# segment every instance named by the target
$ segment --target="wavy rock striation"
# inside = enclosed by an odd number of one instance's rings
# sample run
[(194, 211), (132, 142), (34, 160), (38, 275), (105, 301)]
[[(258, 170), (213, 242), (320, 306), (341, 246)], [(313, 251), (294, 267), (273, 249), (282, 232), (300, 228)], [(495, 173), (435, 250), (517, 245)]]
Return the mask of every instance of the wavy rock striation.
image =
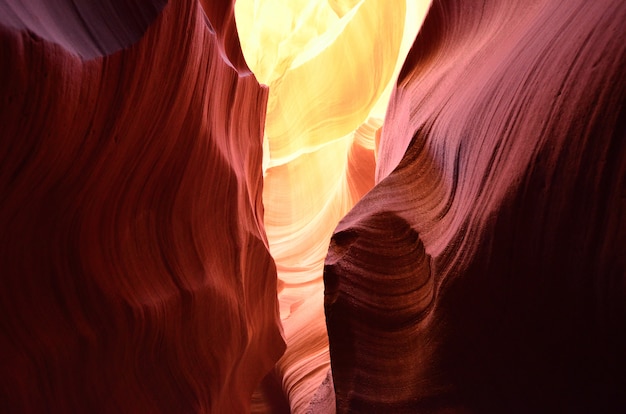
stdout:
[(325, 265), (325, 307), (338, 412), (625, 412), (623, 386), (626, 382), (626, 215), (626, 81), (623, 74), (626, 69), (626, 4), (622, 1), (486, 1), (435, 0), (400, 75), (383, 128), (378, 156), (377, 184), (336, 227)]
[(51, 6), (2, 0), (0, 16), (0, 258), (0, 406), (2, 412), (248, 412), (252, 392), (284, 351), (276, 293), (276, 269), (268, 250), (263, 221), (262, 192), (262, 134), (268, 93), (246, 68), (236, 34), (231, 1), (198, 2), (177, 0), (166, 2), (56, 2)]

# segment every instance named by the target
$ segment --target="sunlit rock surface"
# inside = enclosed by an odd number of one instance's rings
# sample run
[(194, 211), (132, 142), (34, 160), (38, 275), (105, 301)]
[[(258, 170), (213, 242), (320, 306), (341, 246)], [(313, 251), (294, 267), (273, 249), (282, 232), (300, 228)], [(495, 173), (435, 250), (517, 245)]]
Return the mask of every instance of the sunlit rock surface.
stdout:
[(499, 1), (435, 0), (401, 73), (380, 138), (376, 185), (337, 226), (325, 265), (325, 305), (338, 412), (470, 412), (483, 413), (626, 412), (626, 352), (626, 104), (626, 3), (620, 0), (582, 1)]
[(283, 352), (276, 288), (276, 269), (268, 250), (263, 221), (262, 194), (262, 135), (268, 93), (247, 69), (238, 45), (232, 3), (206, 0), (204, 11), (198, 2), (177, 0), (148, 2), (22, 2), (2, 0), (0, 4), (0, 247), (0, 412), (240, 413), (249, 411), (252, 393)]
[(428, 4), (422, 1), (391, 2), (383, 0), (345, 1), (238, 0), (236, 4), (238, 28), (246, 61), (259, 80), (269, 86), (268, 108), (265, 129), (264, 191), (265, 223), (271, 251), (278, 268), (280, 313), (288, 349), (277, 365), (271, 383), (280, 384), (293, 412), (322, 411), (333, 397), (329, 368), (328, 342), (323, 307), (323, 264), (332, 232), (338, 222), (374, 184), (376, 139), (394, 82), (416, 34)]

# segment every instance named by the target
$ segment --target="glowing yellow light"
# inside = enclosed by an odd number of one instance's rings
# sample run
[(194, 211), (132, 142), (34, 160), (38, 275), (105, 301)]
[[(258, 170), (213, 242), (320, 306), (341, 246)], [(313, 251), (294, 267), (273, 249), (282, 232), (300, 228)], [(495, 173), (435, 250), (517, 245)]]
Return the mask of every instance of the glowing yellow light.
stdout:
[[(246, 61), (259, 81), (270, 86), (265, 130), (264, 185), (265, 224), (271, 251), (278, 267), (280, 312), (288, 348), (278, 367), (293, 412), (304, 411), (316, 389), (324, 379), (329, 368), (328, 346), (323, 311), (323, 264), (331, 235), (338, 222), (373, 184), (375, 137), (381, 125), (395, 80), (431, 1), (417, 0), (395, 1), (381, 0), (237, 0), (235, 8), (239, 36)], [(362, 177), (349, 172), (350, 166), (361, 163), (369, 170)]]

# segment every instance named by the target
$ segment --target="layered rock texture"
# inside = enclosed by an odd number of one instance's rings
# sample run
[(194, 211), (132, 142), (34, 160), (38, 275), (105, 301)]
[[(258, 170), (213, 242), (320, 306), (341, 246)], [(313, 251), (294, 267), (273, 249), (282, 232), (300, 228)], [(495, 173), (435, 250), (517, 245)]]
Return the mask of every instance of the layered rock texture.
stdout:
[(325, 267), (325, 305), (338, 412), (523, 412), (624, 412), (626, 375), (626, 78), (626, 4), (622, 1), (495, 1), (435, 0), (405, 63), (393, 95), (381, 135), (375, 186), (342, 221), (333, 235)]
[(0, 412), (301, 413), (455, 413), (626, 412), (626, 78), (626, 3), (622, 0), (433, 0), (327, 0), (232, 0), (34, 1), (0, 0)]
[(252, 392), (284, 351), (276, 293), (276, 269), (268, 249), (263, 222), (262, 193), (262, 136), (268, 91), (250, 74), (239, 48), (231, 2), (158, 1), (152, 2), (22, 2), (0, 1), (0, 259), (0, 412), (233, 413), (249, 411)]

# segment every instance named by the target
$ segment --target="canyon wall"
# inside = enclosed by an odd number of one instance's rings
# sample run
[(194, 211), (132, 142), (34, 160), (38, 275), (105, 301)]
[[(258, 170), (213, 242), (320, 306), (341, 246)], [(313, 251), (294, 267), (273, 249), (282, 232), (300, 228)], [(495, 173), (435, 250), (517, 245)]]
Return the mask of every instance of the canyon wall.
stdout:
[(247, 69), (239, 46), (231, 1), (162, 1), (144, 2), (19, 2), (0, 0), (0, 246), (0, 359), (0, 412), (103, 412), (224, 413), (249, 411), (252, 392), (284, 351), (276, 293), (276, 267), (269, 253), (263, 222), (262, 191), (262, 137), (268, 92)]
[(382, 130), (375, 187), (342, 219), (333, 236), (324, 269), (325, 307), (338, 412), (474, 412), (478, 413), (623, 412), (626, 408), (626, 328), (626, 117), (625, 108), (626, 80), (626, 4), (622, 1), (496, 1), (435, 0), (400, 74)]
[(620, 0), (558, 2), (553, 0), (434, 0), (418, 36), (428, 1), (331, 0), (327, 2), (238, 0), (249, 12), (236, 17), (233, 0), (72, 1), (0, 1), (0, 412), (147, 412), (180, 413), (475, 412), (626, 412), (626, 215), (626, 26), (626, 3)]

